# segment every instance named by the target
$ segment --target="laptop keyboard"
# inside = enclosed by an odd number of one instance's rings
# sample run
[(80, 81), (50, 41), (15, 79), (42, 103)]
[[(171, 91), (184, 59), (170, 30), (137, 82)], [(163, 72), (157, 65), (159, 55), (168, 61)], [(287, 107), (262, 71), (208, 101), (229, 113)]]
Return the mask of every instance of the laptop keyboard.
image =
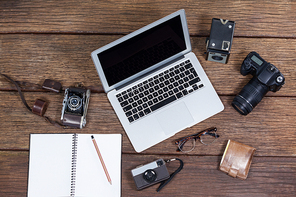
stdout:
[(197, 90), (204, 87), (204, 86), (196, 71), (189, 60), (187, 60), (167, 70), (136, 85), (131, 88), (127, 89), (116, 95), (117, 98), (130, 123), (143, 117), (158, 109)]

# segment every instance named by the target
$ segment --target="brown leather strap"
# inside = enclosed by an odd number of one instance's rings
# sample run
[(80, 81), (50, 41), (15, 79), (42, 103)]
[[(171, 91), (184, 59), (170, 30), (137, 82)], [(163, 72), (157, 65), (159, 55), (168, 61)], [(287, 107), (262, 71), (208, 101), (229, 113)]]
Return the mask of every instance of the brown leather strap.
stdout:
[[(3, 76), (16, 86), (18, 92), (20, 96), (22, 101), (25, 106), (29, 111), (42, 117), (48, 122), (52, 124), (61, 128), (62, 128), (66, 129), (70, 127), (65, 127), (63, 126), (59, 123), (50, 119), (49, 117), (43, 116), (46, 110), (46, 102), (38, 99), (35, 102), (34, 107), (33, 105), (33, 110), (29, 107), (22, 93), (21, 89), (19, 85), (20, 84), (27, 85), (32, 83), (22, 82), (17, 82), (12, 79), (6, 75), (1, 73), (0, 74), (1, 75)], [(37, 87), (36, 85), (32, 86), (32, 87), (36, 88)]]
[(3, 76), (15, 85), (20, 96), (22, 101), (26, 108), (30, 111), (32, 111), (32, 110), (28, 105), (21, 91), (21, 89), (16, 81), (15, 81), (6, 75), (1, 73), (0, 74)]

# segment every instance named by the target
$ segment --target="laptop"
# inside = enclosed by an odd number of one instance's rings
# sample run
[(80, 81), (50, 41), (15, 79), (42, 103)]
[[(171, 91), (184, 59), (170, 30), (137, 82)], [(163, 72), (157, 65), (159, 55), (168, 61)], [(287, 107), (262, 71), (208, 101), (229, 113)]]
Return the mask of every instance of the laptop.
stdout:
[(174, 135), (182, 130), (192, 126), (222, 111), (224, 107), (207, 76), (194, 53), (191, 52), (192, 49), (184, 10), (180, 10), (121, 38), (92, 52), (91, 56), (107, 96), (127, 135), (136, 152), (141, 152)]

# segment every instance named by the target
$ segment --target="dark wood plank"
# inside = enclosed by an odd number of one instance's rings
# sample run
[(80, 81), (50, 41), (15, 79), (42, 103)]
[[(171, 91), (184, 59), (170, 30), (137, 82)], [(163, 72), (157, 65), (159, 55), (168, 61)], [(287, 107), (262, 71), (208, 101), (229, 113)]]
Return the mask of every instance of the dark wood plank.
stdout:
[[(256, 156), (291, 156), (295, 155), (296, 149), (295, 117), (296, 99), (293, 97), (266, 97), (261, 102), (249, 115), (245, 116), (240, 115), (230, 106), (233, 96), (222, 96), (221, 98), (225, 106), (224, 111), (200, 123), (177, 134), (173, 137), (145, 151), (144, 154), (168, 154), (175, 153), (176, 147), (173, 143), (173, 140), (186, 135), (192, 134), (209, 127), (216, 126), (221, 137), (214, 143), (208, 147), (198, 143), (196, 149), (189, 154), (197, 155), (222, 155), (225, 146), (228, 139), (235, 140), (257, 148)], [(75, 132), (82, 133), (123, 133), (123, 152), (128, 153), (135, 153), (119, 121), (107, 99), (106, 94), (95, 94), (91, 95), (86, 128), (79, 130), (71, 129), (63, 130), (49, 124), (39, 117), (29, 112), (23, 105), (19, 97), (17, 92), (0, 92), (0, 107), (3, 111), (0, 114), (0, 123), (1, 127), (0, 134), (1, 137), (0, 144), (1, 149), (29, 149), (29, 133), (71, 133)], [(34, 104), (35, 99), (39, 98), (49, 101), (49, 106), (45, 115), (50, 117), (55, 120), (59, 120), (61, 112), (63, 95), (58, 95), (53, 93), (24, 93), (30, 107)]]
[[(176, 175), (174, 179), (158, 193), (155, 191), (159, 184), (153, 186), (141, 191), (137, 191), (131, 175), (130, 170), (141, 164), (145, 164), (153, 161), (159, 158), (167, 159), (176, 157), (176, 155), (165, 156), (157, 155), (144, 155), (122, 154), (122, 196), (188, 196), (254, 196), (291, 196), (295, 191), (296, 179), (295, 175), (296, 171), (295, 165), (296, 157), (289, 158), (281, 157), (254, 157), (247, 180), (235, 179), (219, 171), (218, 167), (222, 156), (202, 156), (204, 157), (178, 155), (178, 157), (184, 161), (184, 167), (182, 171)], [(27, 190), (28, 164), (28, 151), (22, 152), (0, 151), (0, 159), (1, 163), (0, 168), (0, 195), (8, 197), (15, 196), (26, 196)], [(178, 167), (179, 162), (175, 161), (167, 165), (169, 172), (173, 172)]]
[[(121, 36), (74, 35), (29, 35), (10, 34), (6, 35), (0, 35), (0, 40), (2, 40), (0, 65), (1, 63), (0, 72), (8, 75), (17, 80), (41, 84), (47, 77), (61, 82), (65, 86), (69, 86), (82, 81), (87, 86), (101, 84), (94, 65), (91, 59), (90, 55), (92, 51), (109, 43), (121, 37)], [(254, 50), (258, 52), (265, 60), (272, 63), (283, 73), (286, 78), (286, 83), (280, 91), (275, 93), (269, 91), (268, 96), (296, 96), (294, 88), (296, 85), (295, 52), (291, 47), (296, 45), (295, 39), (245, 38), (234, 38), (230, 59), (228, 64), (221, 64), (205, 60), (205, 37), (193, 37), (191, 41), (193, 50), (214, 86), (217, 92), (221, 95), (236, 95), (251, 78), (251, 76), (242, 76), (240, 73), (240, 67), (244, 59), (248, 53)], [(9, 83), (2, 77), (0, 77), (0, 90), (11, 90), (14, 86)]]
[(9, 197), (18, 196), (26, 196), (27, 187), (28, 165), (28, 151), (23, 152), (1, 151), (0, 152), (0, 196), (5, 196)]
[(16, 32), (27, 33), (32, 32), (69, 33), (127, 33), (142, 27), (175, 11), (181, 9), (185, 9), (190, 33), (194, 35), (209, 35), (211, 20), (213, 17), (233, 20), (237, 22), (235, 33), (236, 36), (256, 36), (295, 37), (296, 28), (295, 21), (295, 12), (296, 4), (293, 0), (288, 3), (285, 1), (240, 1), (230, 2), (226, 0), (217, 1), (213, 4), (205, 0), (199, 1), (192, 0), (180, 3), (178, 0), (168, 1), (122, 1), (118, 0), (112, 1), (73, 0), (69, 1), (40, 1), (34, 0), (16, 1), (2, 0), (0, 3), (1, 33), (12, 33)]

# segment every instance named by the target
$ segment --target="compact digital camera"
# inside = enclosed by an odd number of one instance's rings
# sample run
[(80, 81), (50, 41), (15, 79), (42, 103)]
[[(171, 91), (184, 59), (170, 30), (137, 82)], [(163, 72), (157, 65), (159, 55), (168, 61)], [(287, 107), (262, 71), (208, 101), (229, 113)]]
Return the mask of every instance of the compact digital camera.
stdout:
[(133, 177), (138, 190), (143, 189), (150, 186), (160, 182), (169, 178), (170, 176), (165, 164), (165, 162), (163, 159), (159, 159), (157, 160), (152, 162), (145, 165), (142, 165), (132, 170), (131, 171)]
[(71, 87), (73, 88), (67, 88), (65, 91), (65, 96), (64, 96), (62, 112), (61, 119), (63, 125), (68, 126), (79, 128), (81, 129), (81, 128), (85, 127), (86, 121), (86, 116), (89, 102), (90, 94), (90, 89), (78, 88)]
[(262, 58), (260, 57), (258, 53), (254, 52), (250, 52), (242, 63), (240, 71), (242, 75), (252, 74), (253, 78), (247, 83), (237, 96), (233, 99), (232, 105), (240, 114), (245, 115), (251, 112), (254, 107), (259, 103), (268, 91), (276, 92), (284, 85), (285, 79), (282, 73), (273, 65), (267, 62)]

